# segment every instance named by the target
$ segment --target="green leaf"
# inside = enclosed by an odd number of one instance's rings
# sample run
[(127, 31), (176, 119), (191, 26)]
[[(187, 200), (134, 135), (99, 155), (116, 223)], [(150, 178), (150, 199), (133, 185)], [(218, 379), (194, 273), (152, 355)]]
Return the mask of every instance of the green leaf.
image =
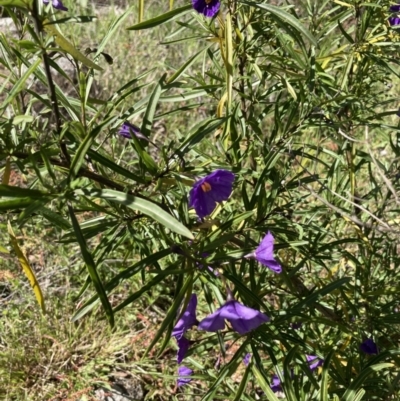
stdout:
[(94, 189), (80, 189), (75, 191), (75, 195), (82, 195), (95, 198), (100, 198), (112, 202), (114, 202), (125, 205), (130, 208), (141, 212), (157, 221), (174, 232), (191, 239), (194, 239), (193, 234), (181, 223), (160, 207), (151, 201), (121, 192), (107, 189), (102, 190)]
[(300, 309), (305, 306), (309, 306), (318, 300), (318, 298), (323, 296), (329, 293), (351, 281), (351, 277), (344, 277), (331, 283), (319, 290), (314, 292), (301, 301), (294, 307), (292, 311)]
[(0, 187), (0, 197), (18, 198), (23, 197), (39, 198), (47, 196), (49, 196), (49, 194), (42, 192), (38, 190), (35, 190), (13, 186), (1, 184)]
[(184, 296), (188, 289), (188, 288), (192, 287), (193, 283), (193, 274), (190, 274), (185, 281), (183, 285), (179, 290), (179, 292), (174, 301), (168, 310), (165, 318), (161, 324), (157, 332), (153, 338), (150, 344), (147, 348), (142, 358), (145, 358), (160, 338), (165, 332), (168, 326), (172, 324), (176, 317), (178, 309), (182, 302)]
[(191, 5), (187, 5), (182, 7), (181, 7), (151, 19), (137, 24), (126, 29), (129, 30), (139, 30), (152, 28), (159, 25), (163, 24), (168, 21), (176, 18), (181, 15), (183, 15), (189, 12), (193, 9)]
[(19, 198), (7, 200), (0, 200), (0, 212), (5, 212), (5, 211), (22, 209), (27, 207), (31, 205), (37, 199), (26, 197), (22, 198)]
[(255, 377), (257, 382), (260, 386), (262, 390), (263, 390), (269, 401), (279, 401), (279, 400), (275, 395), (268, 384), (266, 380), (259, 370), (253, 365), (252, 365), (251, 369)]
[(184, 72), (199, 58), (199, 56), (203, 54), (205, 50), (207, 50), (211, 45), (201, 50), (193, 56), (176, 71), (167, 81), (167, 84), (170, 84), (174, 82), (181, 77)]
[(164, 74), (157, 83), (154, 88), (149, 100), (143, 120), (141, 127), (141, 131), (145, 136), (149, 137), (152, 127), (157, 104), (161, 95), (163, 87), (163, 83), (165, 80), (165, 76)]
[[(167, 248), (145, 258), (124, 270), (114, 277), (105, 285), (105, 289), (108, 293), (116, 287), (125, 280), (131, 277), (139, 272), (146, 267), (151, 265), (155, 263), (159, 260), (171, 254), (171, 249)], [(98, 295), (96, 294), (85, 303), (75, 314), (72, 318), (72, 321), (75, 321), (79, 319), (89, 312), (98, 302)]]
[(42, 62), (41, 58), (38, 58), (35, 62), (30, 65), (30, 66), (17, 82), (13, 85), (12, 89), (9, 94), (6, 98), (3, 103), (0, 107), (0, 109), (4, 109), (24, 88), (26, 82), (30, 76), (36, 69), (40, 64)]
[(251, 6), (266, 10), (275, 16), (279, 18), (284, 22), (290, 25), (305, 36), (314, 46), (318, 46), (316, 39), (313, 36), (300, 22), (300, 21), (290, 14), (283, 10), (279, 7), (268, 4), (250, 2), (243, 0), (238, 0), (242, 3)]
[(230, 361), (221, 369), (217, 378), (211, 386), (208, 391), (201, 400), (204, 401), (208, 401), (215, 400), (215, 394), (226, 377), (232, 375), (237, 369), (240, 362), (241, 364), (241, 357), (244, 355), (247, 345), (245, 341), (236, 352)]
[[(71, 163), (69, 175), (69, 182), (73, 181), (76, 177), (78, 175), (79, 171), (82, 166), (85, 157), (93, 142), (100, 133), (102, 129), (113, 122), (114, 117), (110, 117), (99, 125), (96, 126), (84, 139), (81, 143)], [(77, 125), (78, 129), (80, 127)]]
[(88, 271), (97, 293), (101, 301), (105, 311), (111, 327), (115, 326), (114, 325), (114, 318), (113, 311), (108, 299), (100, 278), (97, 272), (95, 263), (89, 250), (86, 243), (72, 207), (68, 205), (69, 212), (78, 243), (79, 243), (82, 255), (86, 265)]
[(22, 8), (28, 9), (30, 9), (32, 8), (33, 0), (0, 0), (0, 7), (7, 7), (5, 6)]
[(331, 350), (327, 356), (324, 361), (322, 372), (321, 387), (320, 391), (321, 397), (321, 401), (329, 401), (328, 393), (329, 377), (329, 368), (332, 357), (335, 351)]
[(380, 364), (369, 366), (361, 371), (360, 373), (351, 383), (341, 399), (341, 401), (354, 401), (355, 397), (359, 396), (359, 391), (362, 385), (369, 375), (373, 373), (386, 368), (390, 368), (396, 366), (392, 363), (380, 363)]
[(91, 60), (85, 56), (79, 51), (58, 31), (56, 27), (52, 25), (47, 23), (48, 21), (46, 20), (43, 25), (44, 30), (51, 35), (55, 36), (55, 41), (63, 50), (69, 54), (75, 59), (81, 62), (88, 67), (97, 70), (102, 71), (103, 69)]

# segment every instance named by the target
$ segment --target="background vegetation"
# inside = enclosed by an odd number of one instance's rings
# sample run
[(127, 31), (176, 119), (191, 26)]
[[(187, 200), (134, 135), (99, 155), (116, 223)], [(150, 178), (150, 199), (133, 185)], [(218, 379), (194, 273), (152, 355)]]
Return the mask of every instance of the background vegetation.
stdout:
[[(277, 396), (292, 400), (396, 400), (399, 396), (399, 288), (398, 257), (399, 210), (398, 33), (388, 22), (390, 1), (314, 1), (278, 2), (222, 1), (220, 15), (210, 20), (192, 10), (188, 1), (152, 1), (106, 7), (65, 1), (66, 13), (26, 0), (0, 0), (1, 7), (12, 23), (0, 33), (0, 158), (2, 168), (0, 253), (0, 393), (7, 400), (89, 400), (101, 397), (95, 389), (124, 386), (134, 399), (275, 400)], [(238, 300), (269, 315), (272, 321), (246, 336), (239, 336), (228, 327), (217, 334), (190, 330), (192, 344), (184, 363), (194, 370), (192, 383), (177, 389), (176, 343), (170, 336), (180, 306), (194, 292), (199, 296), (198, 320), (224, 303), (226, 282)], [(233, 196), (202, 222), (188, 206), (188, 195), (193, 183), (219, 167), (236, 173)], [(284, 268), (280, 276), (244, 256), (254, 250), (269, 229), (275, 236), (275, 254)], [(127, 120), (138, 126), (153, 143), (118, 136), (118, 129)], [(371, 337), (380, 348), (377, 356), (361, 353), (359, 344)], [(325, 364), (312, 374), (304, 355), (318, 355)], [(282, 391), (274, 394), (269, 387), (274, 373), (282, 380)], [(219, 271), (219, 276), (197, 267), (203, 263)], [(246, 353), (253, 354), (248, 367), (241, 362)]]

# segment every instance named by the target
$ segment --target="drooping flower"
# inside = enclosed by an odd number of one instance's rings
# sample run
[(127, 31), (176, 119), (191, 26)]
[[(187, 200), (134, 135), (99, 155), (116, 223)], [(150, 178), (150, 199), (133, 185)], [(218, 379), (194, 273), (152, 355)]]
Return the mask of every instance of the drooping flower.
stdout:
[(360, 344), (360, 350), (369, 355), (378, 354), (379, 352), (378, 348), (375, 342), (370, 338), (369, 338), (365, 340)]
[(273, 255), (274, 242), (274, 238), (272, 234), (268, 231), (258, 247), (254, 252), (247, 255), (244, 257), (250, 258), (254, 258), (260, 263), (264, 265), (269, 268), (276, 273), (281, 273), (282, 269), (281, 265), (276, 261)]
[(198, 323), (196, 316), (197, 298), (196, 294), (192, 294), (186, 309), (176, 324), (172, 332), (172, 336), (176, 337), (177, 340), (181, 339), (185, 332)]
[[(64, 6), (61, 0), (52, 0), (52, 6), (56, 9), (64, 11), (68, 11), (68, 8)], [(43, 0), (43, 2), (46, 6), (47, 5), (49, 4), (49, 0)]]
[(389, 23), (392, 27), (396, 27), (396, 26), (400, 25), (400, 17), (397, 16), (393, 16), (388, 18)]
[(125, 121), (118, 132), (118, 134), (128, 139), (132, 139), (132, 134), (136, 136), (137, 138), (145, 140), (149, 142), (149, 140), (146, 136), (141, 133), (140, 128), (135, 125)]
[(241, 335), (243, 335), (257, 328), (262, 324), (270, 320), (268, 316), (259, 311), (243, 305), (235, 300), (229, 300), (221, 307), (201, 321), (198, 326), (199, 329), (207, 331), (214, 332), (221, 330), (225, 327), (225, 319), (231, 323), (233, 329)]
[(276, 374), (274, 375), (273, 375), (270, 386), (271, 389), (274, 393), (279, 391), (280, 393), (282, 390), (281, 382), (279, 378)]
[(178, 364), (180, 364), (183, 360), (187, 351), (189, 348), (191, 342), (185, 337), (183, 336), (178, 339), (177, 340), (178, 345), (177, 360)]
[(235, 179), (235, 175), (230, 171), (219, 169), (196, 182), (190, 192), (189, 197), (189, 207), (193, 207), (200, 218), (203, 218), (211, 213), (214, 209), (216, 205), (216, 202), (221, 202), (228, 199), (231, 194), (233, 183)]
[(218, 13), (220, 6), (220, 0), (192, 0), (192, 4), (194, 9), (198, 12), (202, 14), (207, 17), (212, 17)]
[(318, 357), (319, 356), (310, 355), (306, 355), (306, 359), (309, 365), (310, 370), (313, 371), (319, 367), (323, 365), (324, 360)]
[(192, 379), (192, 378), (186, 376), (190, 376), (193, 372), (193, 370), (183, 365), (178, 367), (178, 373), (177, 386), (179, 387), (189, 383)]
[(243, 359), (243, 362), (246, 367), (247, 367), (250, 361), (251, 357), (251, 353), (247, 353)]

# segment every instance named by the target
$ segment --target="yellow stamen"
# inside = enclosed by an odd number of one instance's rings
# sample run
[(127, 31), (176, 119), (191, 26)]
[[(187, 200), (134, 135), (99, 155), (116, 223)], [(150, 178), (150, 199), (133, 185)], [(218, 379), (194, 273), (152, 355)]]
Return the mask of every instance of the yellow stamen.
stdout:
[(207, 192), (211, 191), (212, 187), (211, 186), (208, 182), (203, 182), (205, 183), (201, 184), (201, 189), (202, 187), (203, 192)]
[(207, 5), (211, 3), (213, 1), (211, 0), (205, 0), (205, 2)]

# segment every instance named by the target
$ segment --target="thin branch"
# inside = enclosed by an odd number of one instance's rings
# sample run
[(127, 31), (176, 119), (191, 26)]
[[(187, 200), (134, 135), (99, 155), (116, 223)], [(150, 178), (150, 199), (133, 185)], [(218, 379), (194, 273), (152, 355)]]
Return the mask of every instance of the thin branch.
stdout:
[[(50, 67), (49, 58), (46, 48), (43, 46), (41, 38), (42, 27), (42, 23), (39, 17), (37, 0), (33, 0), (33, 6), (32, 13), (31, 13), (36, 33), (40, 41), (39, 45), (41, 48), (42, 58), (50, 92), (50, 96), (53, 113), (55, 117), (56, 131), (58, 136), (60, 137), (62, 128), (61, 127), (61, 116), (58, 104), (54, 82), (52, 76)], [(67, 150), (66, 144), (62, 140), (60, 143), (61, 152), (62, 156), (69, 165), (70, 163), (70, 157)]]

